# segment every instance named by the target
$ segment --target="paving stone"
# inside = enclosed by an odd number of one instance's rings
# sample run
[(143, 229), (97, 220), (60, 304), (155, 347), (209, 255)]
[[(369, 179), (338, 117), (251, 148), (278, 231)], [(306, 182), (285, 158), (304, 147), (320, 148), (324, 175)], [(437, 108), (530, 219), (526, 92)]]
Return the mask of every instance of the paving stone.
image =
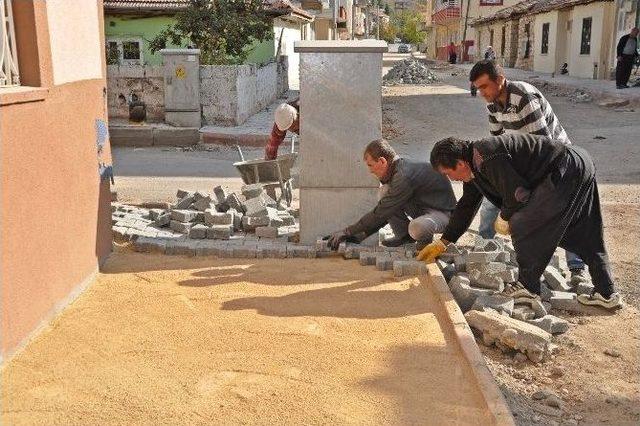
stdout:
[(472, 270), (469, 274), (470, 281), (472, 286), (482, 288), (494, 290), (499, 292), (503, 291), (505, 286), (502, 278), (481, 273), (478, 269)]
[(513, 311), (514, 305), (514, 301), (512, 298), (498, 294), (491, 295), (481, 295), (476, 298), (470, 310), (476, 310), (483, 311), (486, 309), (493, 309), (498, 312), (511, 316)]
[(549, 265), (559, 270), (561, 269), (561, 265), (560, 260), (561, 260), (560, 255), (560, 253), (556, 250), (552, 256)]
[(189, 222), (182, 222), (175, 220), (171, 220), (170, 223), (170, 227), (173, 231), (185, 234), (189, 233), (190, 229), (193, 224)]
[(299, 208), (288, 208), (289, 213), (295, 218), (299, 218)]
[(259, 198), (263, 200), (264, 204), (269, 207), (276, 208), (277, 210), (278, 204), (272, 197), (271, 197), (265, 192), (263, 192), (260, 196)]
[(207, 193), (202, 191), (196, 191), (193, 195), (194, 199), (194, 202), (197, 202), (203, 199), (207, 199), (210, 201), (212, 200), (211, 196)]
[(258, 198), (249, 199), (244, 203), (245, 213), (248, 216), (268, 216), (267, 206), (262, 199), (263, 198), (258, 197)]
[(189, 237), (193, 239), (205, 239), (206, 237), (208, 227), (204, 225), (200, 224), (195, 224), (197, 225), (192, 226), (189, 232)]
[(290, 215), (286, 215), (288, 216), (280, 216), (281, 220), (282, 219), (284, 227), (285, 226), (291, 226), (296, 225), (296, 222), (294, 217)]
[(242, 245), (233, 246), (232, 251), (232, 256), (235, 258), (257, 258), (258, 246), (257, 244), (246, 244)]
[(287, 244), (259, 244), (257, 250), (257, 258), (287, 258)]
[(495, 261), (505, 263), (509, 263), (510, 261), (510, 256), (509, 252), (505, 251), (500, 251), (496, 257)]
[(194, 240), (169, 240), (166, 244), (165, 254), (174, 255), (180, 255), (195, 256), (197, 247), (199, 242)]
[(357, 244), (347, 243), (347, 244), (343, 253), (342, 254), (344, 259), (350, 260), (351, 259), (359, 259), (361, 251), (369, 249), (368, 248), (368, 247)]
[(230, 193), (230, 191), (225, 187), (221, 186), (218, 186), (214, 187), (213, 192), (217, 200), (217, 204), (224, 203), (225, 203), (227, 198)]
[(389, 255), (378, 255), (376, 258), (376, 269), (382, 271), (391, 270), (393, 269), (393, 265), (394, 259)]
[(263, 185), (259, 183), (255, 183), (257, 184), (244, 185), (241, 189), (242, 194), (246, 197), (247, 200), (257, 197), (259, 197), (264, 191)]
[(467, 269), (466, 264), (466, 259), (464, 255), (455, 255), (454, 260), (454, 264), (457, 272), (466, 272)]
[(359, 255), (359, 261), (360, 265), (365, 266), (373, 266), (376, 264), (376, 260), (378, 255), (376, 252), (362, 251), (361, 251)]
[(575, 290), (576, 294), (580, 295), (581, 294), (592, 294), (594, 290), (594, 287), (593, 283), (589, 282), (581, 282), (576, 286)]
[(449, 264), (439, 259), (435, 262), (438, 266), (446, 281), (448, 282), (457, 272), (456, 268), (454, 264)]
[(540, 328), (551, 334), (561, 334), (566, 332), (569, 328), (569, 323), (565, 320), (552, 315), (547, 315), (541, 318), (533, 319), (528, 320), (527, 322)]
[(243, 230), (242, 223), (242, 218), (245, 216), (240, 212), (235, 211), (235, 209), (231, 209), (226, 212), (233, 215), (233, 222), (234, 230), (237, 231), (241, 231)]
[(267, 226), (263, 226), (259, 227), (255, 227), (255, 235), (260, 238), (277, 238), (279, 235), (279, 228), (275, 227)]
[(331, 249), (328, 244), (328, 240), (326, 240), (321, 237), (318, 237), (316, 241), (315, 247), (317, 252), (331, 252)]
[(154, 221), (156, 221), (159, 217), (165, 213), (165, 210), (163, 209), (150, 209), (149, 212), (149, 218)]
[(571, 291), (571, 287), (567, 284), (566, 280), (560, 271), (556, 268), (552, 266), (547, 266), (543, 274), (545, 280), (548, 286), (552, 290), (557, 291), (561, 291), (566, 292)]
[(549, 301), (553, 309), (563, 310), (572, 312), (588, 314), (600, 314), (603, 312), (603, 308), (581, 304), (577, 299), (577, 294), (573, 293), (565, 292), (553, 291), (553, 295)]
[(478, 289), (471, 287), (469, 278), (466, 274), (460, 273), (453, 277), (448, 283), (453, 296), (463, 312), (468, 311), (474, 303), (476, 298), (481, 295), (490, 295), (496, 293), (492, 290), (484, 289)]
[(177, 196), (176, 194), (177, 199), (181, 199), (186, 197), (187, 196), (193, 196), (193, 192), (188, 191), (180, 189), (177, 190)]
[(188, 195), (178, 200), (173, 206), (174, 209), (187, 209), (193, 204), (194, 200), (194, 199), (193, 195)]
[(477, 270), (486, 275), (496, 275), (501, 272), (505, 271), (507, 268), (507, 264), (499, 262), (477, 263), (472, 263), (467, 261), (466, 268), (468, 272), (472, 272), (473, 270)]
[(270, 220), (268, 216), (259, 216), (255, 217), (244, 215), (242, 218), (242, 228), (245, 232), (249, 231), (253, 231), (259, 226), (270, 226)]
[(287, 257), (292, 258), (316, 258), (316, 249), (312, 246), (292, 244), (287, 244)]
[(216, 204), (212, 202), (211, 198), (207, 196), (207, 197), (200, 198), (200, 199), (193, 203), (192, 208), (201, 212), (203, 212), (209, 209), (216, 209), (215, 205)]
[(413, 276), (424, 275), (428, 273), (427, 266), (423, 261), (407, 260), (394, 260), (392, 266), (395, 278), (396, 277)]
[(446, 254), (461, 255), (462, 253), (462, 251), (453, 243), (451, 243), (447, 245), (445, 252)]
[(195, 221), (195, 220), (197, 216), (197, 212), (196, 211), (188, 210), (172, 210), (171, 213), (171, 220), (175, 221), (184, 222), (190, 222)]
[(499, 253), (500, 252), (494, 251), (473, 251), (466, 254), (466, 263), (487, 263), (495, 261)]
[(164, 253), (166, 248), (166, 241), (158, 238), (144, 237), (139, 237), (133, 244), (133, 248), (135, 252), (154, 253)]
[(494, 276), (501, 278), (505, 284), (512, 283), (514, 283), (518, 281), (518, 268), (516, 267), (508, 266), (506, 270), (499, 273)]
[(229, 211), (222, 213), (209, 209), (204, 212), (204, 223), (207, 225), (233, 225), (234, 221), (234, 213)]
[(518, 320), (525, 321), (535, 318), (536, 312), (527, 305), (521, 304), (516, 304), (512, 312), (512, 317)]
[(218, 239), (227, 240), (231, 237), (232, 231), (232, 226), (228, 225), (213, 225), (207, 229), (206, 234), (207, 239)]
[(244, 204), (247, 202), (242, 199), (236, 194), (232, 193), (227, 196), (225, 202), (229, 207), (230, 208), (240, 212), (245, 212), (245, 208)]
[(492, 310), (481, 311), (471, 310), (465, 314), (465, 318), (471, 327), (479, 331), (483, 334), (483, 341), (489, 343), (499, 343), (509, 348), (514, 349), (525, 354), (532, 362), (540, 362), (547, 358), (551, 355), (551, 343), (552, 335), (537, 327), (522, 321), (511, 318)]

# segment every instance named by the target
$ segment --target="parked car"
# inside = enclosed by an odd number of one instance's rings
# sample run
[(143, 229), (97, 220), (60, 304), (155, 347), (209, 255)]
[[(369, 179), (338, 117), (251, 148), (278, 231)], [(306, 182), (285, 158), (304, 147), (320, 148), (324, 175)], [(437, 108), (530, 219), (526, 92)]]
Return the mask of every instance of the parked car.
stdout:
[(398, 48), (398, 53), (409, 53), (410, 51), (409, 46), (405, 44), (401, 44)]

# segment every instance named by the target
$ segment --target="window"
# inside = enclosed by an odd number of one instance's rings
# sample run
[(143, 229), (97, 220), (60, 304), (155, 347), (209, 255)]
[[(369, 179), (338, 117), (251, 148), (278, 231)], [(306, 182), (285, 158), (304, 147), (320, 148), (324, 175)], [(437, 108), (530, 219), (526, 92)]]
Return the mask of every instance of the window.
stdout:
[(525, 37), (526, 37), (524, 53), (523, 58), (529, 58), (530, 50), (530, 24), (526, 22), (525, 27)]
[(11, 5), (11, 0), (0, 0), (0, 61), (0, 87), (16, 86), (20, 84), (17, 56), (17, 52), (14, 27), (13, 16)]
[(501, 47), (500, 52), (501, 50), (501, 56), (504, 57), (505, 53), (506, 35), (506, 26), (503, 26), (501, 32)]
[(542, 31), (541, 50), (541, 54), (548, 54), (549, 34), (550, 23), (544, 23), (542, 27)]
[(142, 45), (141, 40), (133, 40), (129, 39), (125, 40), (112, 40), (107, 40), (106, 48), (107, 64), (111, 65), (124, 64), (143, 64)]
[(489, 45), (493, 47), (494, 45), (494, 30), (492, 29), (490, 30), (489, 39)]
[(581, 42), (580, 49), (580, 54), (586, 54), (586, 55), (590, 54), (591, 37), (591, 33), (592, 19), (591, 17), (587, 18), (584, 18), (582, 24)]

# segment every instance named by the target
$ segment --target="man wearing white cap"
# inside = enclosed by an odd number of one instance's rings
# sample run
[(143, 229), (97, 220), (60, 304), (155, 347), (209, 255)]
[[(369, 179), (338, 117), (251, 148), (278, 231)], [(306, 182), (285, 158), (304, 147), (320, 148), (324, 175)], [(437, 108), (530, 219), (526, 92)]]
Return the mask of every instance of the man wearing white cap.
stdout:
[(288, 103), (283, 103), (276, 108), (274, 115), (274, 123), (269, 141), (265, 148), (265, 160), (272, 160), (277, 157), (278, 149), (284, 140), (287, 131), (290, 131), (296, 134), (299, 134), (299, 98), (298, 98)]

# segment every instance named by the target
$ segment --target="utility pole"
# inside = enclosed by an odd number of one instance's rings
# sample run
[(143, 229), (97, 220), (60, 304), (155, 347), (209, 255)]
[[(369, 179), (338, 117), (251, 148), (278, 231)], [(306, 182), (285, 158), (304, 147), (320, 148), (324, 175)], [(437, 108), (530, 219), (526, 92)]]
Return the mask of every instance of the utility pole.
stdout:
[(374, 0), (374, 1), (376, 4), (376, 30), (377, 34), (376, 35), (376, 39), (380, 40), (380, 10), (379, 12), (380, 6), (380, 0)]
[(462, 51), (460, 57), (460, 63), (464, 62), (464, 55), (466, 43), (466, 36), (468, 24), (469, 10), (469, 8), (471, 0), (467, 0), (466, 11), (465, 16), (463, 33), (462, 42)]
[(336, 40), (338, 39), (337, 22), (338, 18), (339, 4), (339, 0), (334, 0), (333, 3), (334, 3), (333, 14), (333, 39)]

